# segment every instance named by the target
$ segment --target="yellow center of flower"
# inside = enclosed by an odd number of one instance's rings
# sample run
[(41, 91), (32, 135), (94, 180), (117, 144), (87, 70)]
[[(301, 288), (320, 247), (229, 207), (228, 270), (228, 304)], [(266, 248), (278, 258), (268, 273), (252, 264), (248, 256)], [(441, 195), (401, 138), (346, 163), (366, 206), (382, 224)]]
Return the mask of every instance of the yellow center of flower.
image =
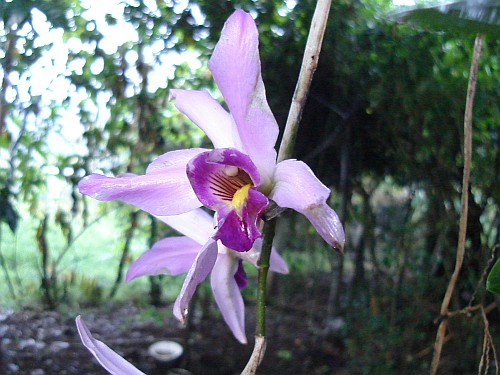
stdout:
[(241, 211), (248, 197), (249, 190), (251, 186), (251, 184), (246, 184), (235, 192), (231, 202), (232, 207), (236, 210), (238, 216), (241, 216)]

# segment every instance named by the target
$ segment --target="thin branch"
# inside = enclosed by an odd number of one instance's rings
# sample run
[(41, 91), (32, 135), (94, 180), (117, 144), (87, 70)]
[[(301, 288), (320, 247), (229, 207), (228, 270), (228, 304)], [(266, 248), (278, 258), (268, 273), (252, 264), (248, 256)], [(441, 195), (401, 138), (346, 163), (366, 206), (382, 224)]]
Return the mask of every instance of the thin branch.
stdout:
[(484, 326), (484, 330), (483, 349), (478, 371), (478, 374), (481, 375), (483, 372), (483, 366), (485, 375), (489, 372), (490, 365), (489, 367), (489, 355), (490, 351), (492, 351), (495, 364), (495, 374), (498, 375), (499, 371), (498, 363), (498, 359), (494, 343), (493, 344), (493, 339), (489, 330), (489, 322), (487, 318), (485, 309), (481, 309), (482, 318)]
[(130, 215), (130, 226), (125, 235), (125, 244), (124, 244), (118, 267), (117, 272), (116, 278), (114, 283), (109, 294), (109, 300), (115, 296), (119, 286), (122, 279), (123, 269), (125, 265), (130, 250), (131, 242), (138, 224), (138, 211), (133, 211)]
[[(472, 142), (472, 118), (473, 108), (477, 79), (477, 74), (482, 45), (482, 35), (478, 34), (475, 40), (473, 55), (470, 71), (468, 86), (464, 119), (464, 160), (462, 190), (462, 207), (459, 228), (459, 235), (457, 249), (455, 268), (450, 280), (449, 284), (442, 302), (440, 313), (442, 317), (446, 317), (448, 313), (448, 309), (453, 292), (456, 285), (463, 261), (465, 250), (466, 231), (467, 227), (468, 201), (469, 180), (471, 164)], [(435, 375), (438, 368), (448, 319), (444, 318), (441, 322), (439, 326), (436, 338), (433, 359), (431, 365), (430, 374)]]
[(475, 299), (480, 290), (484, 288), (484, 281), (486, 278), (488, 274), (496, 259), (496, 251), (500, 248), (500, 244), (496, 244), (492, 249), (490, 258), (487, 263), (483, 270), (483, 271), (474, 291), (469, 301), (468, 307), (471, 307), (473, 302)]
[(87, 232), (88, 229), (92, 227), (92, 226), (103, 218), (107, 216), (111, 213), (117, 209), (118, 208), (115, 208), (99, 216), (89, 223), (84, 224), (84, 225), (78, 234), (71, 239), (66, 245), (64, 249), (62, 250), (53, 264), (53, 268), (56, 269), (66, 254), (73, 246), (78, 239)]
[(8, 103), (6, 99), (7, 88), (10, 86), (9, 76), (12, 70), (12, 65), (16, 42), (18, 37), (16, 33), (10, 32), (9, 27), (5, 27), (5, 34), (7, 38), (3, 49), (5, 52), (2, 65), (3, 75), (0, 93), (0, 136), (7, 132), (6, 124), (6, 120), (8, 109)]
[(291, 157), (297, 131), (305, 104), (313, 76), (318, 64), (319, 55), (331, 5), (331, 0), (318, 0), (312, 20), (306, 45), (298, 80), (293, 97), (283, 136), (278, 155), (278, 162)]
[(43, 291), (43, 297), (45, 303), (49, 309), (54, 309), (56, 306), (56, 301), (53, 297), (53, 286), (51, 274), (53, 274), (49, 268), (50, 255), (49, 253), (50, 249), (47, 243), (46, 234), (47, 236), (48, 215), (46, 214), (40, 224), (37, 231), (36, 236), (37, 245), (41, 255), (42, 260), (41, 269), (42, 273), (41, 278), (41, 288)]
[(492, 302), (487, 306), (485, 308), (483, 304), (479, 304), (472, 306), (468, 306), (462, 309), (453, 311), (449, 311), (444, 317), (440, 317), (434, 322), (437, 323), (446, 318), (453, 318), (459, 316), (465, 315), (469, 317), (471, 316), (473, 312), (480, 311), (478, 310), (483, 311), (487, 314), (497, 307), (495, 306), (497, 306), (496, 302)]
[(1, 247), (2, 241), (2, 231), (1, 222), (0, 225), (0, 265), (3, 269), (7, 285), (12, 298), (15, 301), (17, 301), (17, 298), (14, 287), (9, 274), (8, 269), (5, 258), (4, 258)]
[(468, 315), (468, 316), (473, 312), (483, 308), (483, 305), (481, 304), (477, 304), (479, 305), (469, 306), (468, 306), (460, 310), (459, 310), (448, 312), (446, 316), (449, 318), (461, 315)]

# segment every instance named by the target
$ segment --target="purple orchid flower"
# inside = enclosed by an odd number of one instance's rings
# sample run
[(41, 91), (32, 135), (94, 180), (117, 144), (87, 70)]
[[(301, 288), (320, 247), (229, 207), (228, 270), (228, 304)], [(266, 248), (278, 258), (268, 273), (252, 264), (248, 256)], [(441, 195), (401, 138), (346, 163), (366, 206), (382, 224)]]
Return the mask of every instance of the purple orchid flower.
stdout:
[(170, 95), (175, 102), (175, 106), (205, 132), (214, 145), (215, 150), (199, 149), (178, 150), (164, 154), (150, 164), (144, 176), (128, 175), (116, 178), (95, 174), (85, 177), (79, 184), (80, 191), (99, 200), (106, 201), (118, 199), (134, 205), (156, 216), (170, 216), (185, 213), (204, 205), (216, 212), (216, 231), (202, 251), (214, 254), (215, 240), (220, 240), (225, 247), (242, 252), (251, 250), (256, 240), (261, 237), (262, 216), (271, 199), (280, 207), (293, 209), (305, 215), (329, 245), (342, 251), (345, 238), (343, 228), (337, 215), (326, 203), (330, 190), (320, 182), (307, 165), (300, 161), (289, 159), (276, 164), (276, 152), (274, 148), (279, 131), (278, 126), (266, 100), (265, 90), (261, 75), (258, 47), (258, 32), (254, 21), (250, 15), (238, 9), (225, 23), (221, 36), (208, 65), (229, 109), (229, 113), (205, 91), (187, 90), (171, 90)]
[[(236, 338), (242, 343), (246, 343), (244, 316), (244, 305), (240, 290), (246, 286), (247, 281), (245, 272), (243, 268), (243, 261), (250, 263), (256, 267), (261, 251), (262, 243), (260, 239), (256, 240), (252, 249), (246, 252), (238, 252), (226, 247), (219, 241), (212, 239), (206, 242), (206, 238), (211, 238), (213, 218), (201, 208), (181, 215), (158, 218), (186, 236), (182, 237), (169, 237), (159, 241), (132, 263), (128, 270), (126, 277), (127, 282), (144, 275), (151, 275), (164, 274), (176, 275), (187, 272), (186, 278), (174, 305), (174, 316), (184, 323), (187, 312), (187, 308), (196, 288), (207, 276), (211, 273), (211, 287), (217, 304), (225, 321)], [(273, 247), (271, 254), (270, 263), (270, 271), (284, 274), (288, 273), (288, 266)]]
[[(95, 174), (85, 177), (79, 184), (80, 192), (102, 201), (121, 200), (150, 213), (186, 236), (162, 239), (131, 265), (127, 275), (127, 281), (143, 275), (163, 273), (177, 274), (188, 271), (180, 293), (174, 305), (174, 315), (184, 322), (189, 301), (200, 283), (211, 273), (211, 286), (217, 303), (227, 324), (240, 342), (246, 342), (244, 327), (244, 308), (240, 290), (247, 282), (241, 262), (246, 261), (257, 266), (262, 244), (261, 236), (262, 216), (271, 199), (280, 207), (293, 209), (305, 215), (329, 245), (342, 251), (345, 237), (338, 215), (326, 203), (330, 190), (319, 181), (307, 165), (298, 160), (286, 160), (276, 164), (275, 146), (279, 129), (267, 102), (260, 70), (257, 28), (251, 16), (239, 9), (227, 20), (208, 66), (229, 108), (229, 113), (205, 91), (170, 90), (176, 107), (202, 129), (213, 143), (215, 150), (191, 149), (174, 151), (161, 155), (148, 166), (145, 175), (127, 175), (116, 178)], [(77, 326), (83, 343), (111, 374), (143, 374), (99, 340), (94, 339), (81, 318), (77, 318)], [(271, 254), (271, 270), (283, 273), (288, 272), (287, 266), (274, 249)], [(213, 234), (210, 216), (198, 208), (203, 205), (215, 211), (216, 226)]]

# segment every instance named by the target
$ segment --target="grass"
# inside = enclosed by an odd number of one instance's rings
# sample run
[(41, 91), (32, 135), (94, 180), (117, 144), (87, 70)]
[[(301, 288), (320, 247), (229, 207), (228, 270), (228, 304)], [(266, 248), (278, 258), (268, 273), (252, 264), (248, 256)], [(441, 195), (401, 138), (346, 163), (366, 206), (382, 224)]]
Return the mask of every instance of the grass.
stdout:
[[(66, 285), (71, 301), (79, 303), (97, 304), (107, 297), (116, 277), (116, 273), (124, 243), (124, 229), (128, 226), (118, 212), (113, 211), (88, 227), (67, 250), (57, 269), (57, 279), (61, 288)], [(37, 245), (36, 234), (41, 221), (24, 213), (20, 219), (16, 233), (12, 233), (6, 224), (1, 223), (1, 250), (5, 261), (8, 274), (13, 286), (16, 297), (14, 300), (9, 289), (4, 269), (0, 269), (0, 307), (5, 308), (19, 308), (39, 305), (41, 296), (41, 254)], [(48, 225), (47, 240), (51, 262), (58, 258), (68, 245), (60, 227), (51, 220)], [(139, 278), (128, 284), (122, 283), (116, 297), (117, 301), (129, 299), (144, 299), (149, 290), (148, 278)], [(163, 284), (168, 285), (164, 290), (165, 299), (174, 299), (180, 288), (182, 278), (165, 277)], [(132, 241), (130, 261), (134, 260), (148, 248), (145, 238), (140, 235)], [(74, 236), (77, 236), (82, 224), (77, 221), (73, 222)]]

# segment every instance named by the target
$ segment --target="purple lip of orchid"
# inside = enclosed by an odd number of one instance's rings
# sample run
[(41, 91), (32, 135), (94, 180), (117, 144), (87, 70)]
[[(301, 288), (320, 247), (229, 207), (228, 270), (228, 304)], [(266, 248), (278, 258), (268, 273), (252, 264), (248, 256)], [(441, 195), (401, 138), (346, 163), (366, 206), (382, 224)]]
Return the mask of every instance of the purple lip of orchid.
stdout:
[(253, 244), (257, 238), (262, 236), (259, 228), (261, 216), (268, 204), (268, 198), (256, 189), (260, 181), (260, 176), (257, 169), (248, 156), (235, 149), (217, 149), (199, 154), (187, 164), (187, 176), (199, 200), (207, 207), (217, 212), (217, 230), (213, 239), (220, 239), (224, 245), (237, 251), (247, 251), (252, 248)]

